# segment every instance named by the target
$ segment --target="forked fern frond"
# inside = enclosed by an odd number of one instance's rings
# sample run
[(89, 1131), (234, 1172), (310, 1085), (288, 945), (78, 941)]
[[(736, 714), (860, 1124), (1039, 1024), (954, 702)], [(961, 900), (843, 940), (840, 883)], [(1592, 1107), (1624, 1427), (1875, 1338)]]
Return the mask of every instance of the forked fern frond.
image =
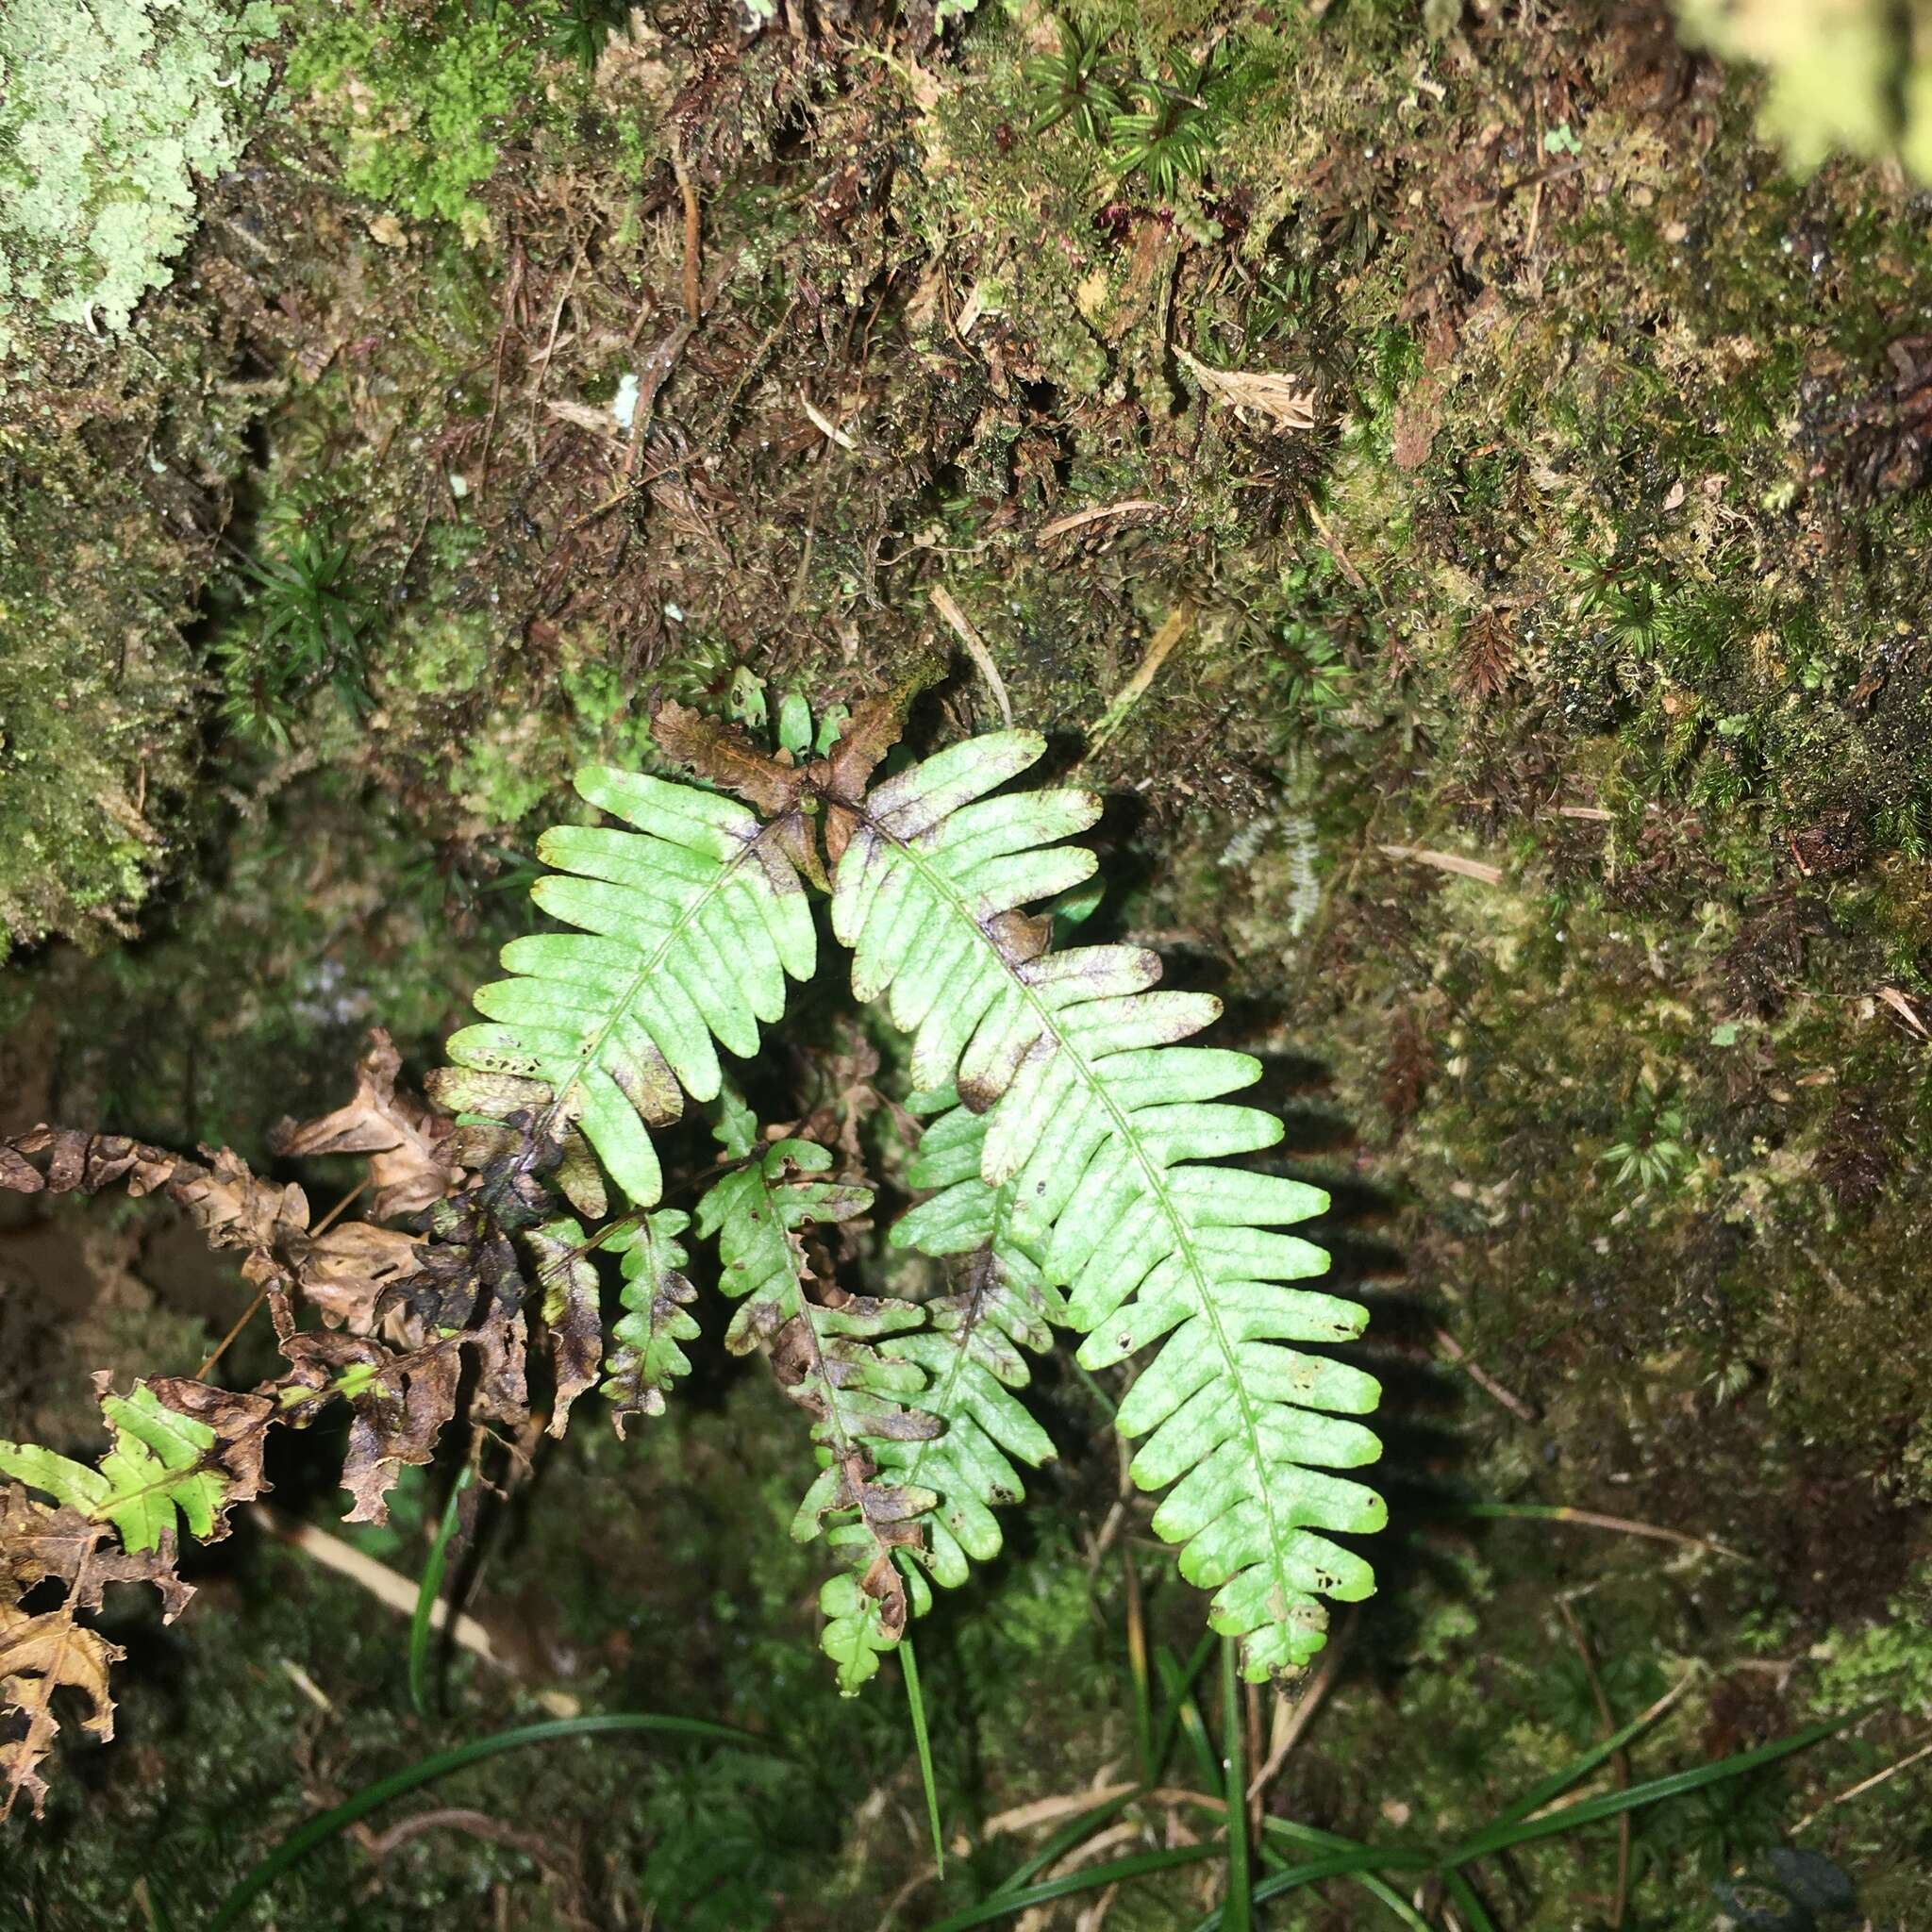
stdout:
[(1275, 1145), (1279, 1121), (1223, 1098), (1259, 1078), (1260, 1064), (1244, 1054), (1177, 1045), (1219, 1015), (1218, 1000), (1153, 991), (1160, 962), (1142, 949), (1105, 945), (1043, 956), (1045, 927), (1020, 909), (1087, 877), (1092, 856), (1053, 842), (1094, 822), (1099, 801), (1074, 790), (989, 797), (1044, 751), (1038, 735), (1013, 730), (954, 746), (887, 781), (868, 796), (834, 878), (833, 928), (854, 953), (854, 990), (861, 999), (886, 995), (892, 1018), (913, 1034), (914, 1081), (927, 1091), (954, 1083), (967, 1107), (987, 1116), (979, 1179), (1009, 1196), (1039, 1240), (1043, 1278), (1065, 1289), (1084, 1366), (1099, 1368), (1162, 1341), (1120, 1410), (1120, 1427), (1141, 1442), (1131, 1472), (1144, 1489), (1174, 1487), (1153, 1520), (1158, 1534), (1183, 1546), (1182, 1574), (1214, 1591), (1214, 1627), (1244, 1638), (1244, 1668), (1252, 1678), (1306, 1662), (1325, 1641), (1321, 1595), (1356, 1599), (1373, 1590), (1370, 1568), (1322, 1532), (1372, 1532), (1387, 1520), (1379, 1496), (1325, 1470), (1361, 1466), (1380, 1454), (1375, 1436), (1346, 1417), (1373, 1411), (1380, 1390), (1361, 1370), (1278, 1344), (1349, 1340), (1367, 1319), (1357, 1305), (1286, 1286), (1326, 1270), (1324, 1250), (1271, 1230), (1323, 1212), (1322, 1191), (1284, 1178), (1206, 1163)]
[(741, 1057), (758, 1052), (759, 1023), (774, 1024), (785, 1010), (787, 975), (803, 980), (813, 973), (816, 939), (803, 883), (786, 851), (784, 831), (726, 798), (653, 777), (593, 766), (578, 773), (575, 786), (583, 799), (631, 826), (563, 826), (543, 835), (539, 856), (557, 871), (532, 888), (536, 904), (578, 931), (521, 937), (503, 948), (502, 963), (514, 976), (481, 987), (475, 999), (487, 1023), (461, 1029), (446, 1044), (453, 1066), (432, 1076), (432, 1095), (474, 1124), (533, 1115), (553, 1130), (535, 1137), (562, 1143), (558, 1182), (579, 1212), (600, 1216), (607, 1207), (595, 1169), (583, 1157), (578, 1131), (630, 1203), (650, 1208), (661, 1195), (660, 1167), (647, 1128), (678, 1118), (684, 1091), (702, 1101), (717, 1097), (722, 1076), (714, 1042)]

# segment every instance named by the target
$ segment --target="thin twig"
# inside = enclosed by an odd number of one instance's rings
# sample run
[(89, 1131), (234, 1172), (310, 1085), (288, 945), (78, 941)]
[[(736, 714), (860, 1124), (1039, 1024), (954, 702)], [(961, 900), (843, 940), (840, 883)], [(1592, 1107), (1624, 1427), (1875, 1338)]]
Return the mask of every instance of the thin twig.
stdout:
[(683, 298), (688, 322), (694, 326), (702, 320), (701, 283), (701, 212), (695, 184), (685, 163), (680, 143), (674, 142), (671, 158), (675, 176), (682, 198), (684, 221), (683, 248)]
[(1114, 504), (1092, 507), (1058, 517), (1042, 526), (1036, 535), (1036, 542), (1043, 543), (1096, 523), (1133, 513), (1160, 513), (1166, 507), (1155, 499), (1125, 499)]
[(953, 630), (993, 694), (1006, 728), (1012, 728), (1013, 714), (1008, 692), (989, 649), (948, 590), (943, 585), (933, 585), (928, 593), (933, 607)]
[(1932, 1756), (1932, 1733), (1908, 1754), (1879, 1772), (1869, 1776), (1844, 1790), (1827, 1798), (1791, 1827), (1791, 1836), (1803, 1831), (1825, 1811), (1852, 1799)]
[(1192, 611), (1185, 602), (1174, 608), (1150, 642), (1139, 667), (1108, 708), (1090, 736), (1089, 758), (1095, 756), (1111, 738), (1153, 683), (1163, 663), (1191, 626)]
[[(285, 1515), (258, 1501), (245, 1506), (247, 1513), (259, 1527), (317, 1562), (354, 1582), (399, 1615), (413, 1616), (419, 1592), (417, 1583), (376, 1562), (341, 1539), (314, 1525)], [(431, 1607), (430, 1625), (441, 1632), (447, 1626), (452, 1641), (509, 1675), (521, 1674), (499, 1650), (486, 1626), (467, 1612), (458, 1612), (452, 1621), (447, 1602), (439, 1597)], [(580, 1714), (579, 1701), (559, 1690), (539, 1691), (537, 1700), (555, 1715), (564, 1717)]]
[(1291, 1704), (1284, 1697), (1277, 1702), (1275, 1723), (1267, 1757), (1249, 1783), (1248, 1795), (1251, 1806), (1258, 1801), (1315, 1717), (1336, 1680), (1356, 1623), (1352, 1613), (1332, 1642), (1318, 1673), (1300, 1697)]
[(1464, 1351), (1446, 1329), (1439, 1327), (1434, 1330), (1434, 1338), (1440, 1350), (1467, 1374), (1473, 1381), (1502, 1407), (1524, 1424), (1533, 1424), (1541, 1420), (1540, 1412), (1534, 1406), (1516, 1395), (1493, 1377)]
[(1749, 1560), (1742, 1553), (1712, 1540), (1634, 1520), (1564, 1506), (1490, 1504), (1462, 1505), (1460, 1512), (1481, 1520), (1550, 1521), (1597, 1528), (1666, 1541), (1710, 1552), (1739, 1562)]

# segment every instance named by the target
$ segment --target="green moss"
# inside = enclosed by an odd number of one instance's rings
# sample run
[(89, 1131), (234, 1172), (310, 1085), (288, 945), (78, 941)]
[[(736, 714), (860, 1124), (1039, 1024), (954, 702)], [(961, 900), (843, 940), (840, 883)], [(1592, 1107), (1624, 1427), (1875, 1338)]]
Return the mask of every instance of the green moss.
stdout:
[(499, 140), (525, 106), (535, 59), (498, 12), (445, 4), (432, 23), (419, 24), (364, 3), (345, 16), (325, 20), (304, 34), (291, 52), (284, 80), (290, 94), (306, 102), (341, 153), (345, 186), (412, 219), (452, 222), (468, 241), (488, 236), (490, 214), (475, 192), (496, 168)]
[(261, 0), (177, 0), (166, 9), (135, 0), (12, 0), (0, 17), (0, 363), (29, 345), (48, 323), (123, 331), (142, 293), (162, 284), (195, 223), (197, 186), (227, 169), (239, 156), (251, 111), (268, 84), (270, 66), (253, 48), (275, 32), (278, 9)]

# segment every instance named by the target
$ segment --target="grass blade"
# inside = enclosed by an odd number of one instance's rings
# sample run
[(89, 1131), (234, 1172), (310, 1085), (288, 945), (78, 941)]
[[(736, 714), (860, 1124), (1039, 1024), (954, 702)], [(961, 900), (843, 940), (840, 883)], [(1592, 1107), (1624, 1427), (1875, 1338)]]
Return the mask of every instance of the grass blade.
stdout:
[(1445, 1886), (1472, 1932), (1497, 1932), (1495, 1923), (1488, 1913), (1471, 1883), (1459, 1871), (1452, 1869), (1444, 1874)]
[(482, 1759), (520, 1747), (568, 1738), (632, 1731), (664, 1732), (772, 1753), (777, 1747), (754, 1735), (709, 1721), (652, 1713), (609, 1713), (552, 1720), (498, 1732), (434, 1755), (365, 1786), (337, 1807), (308, 1821), (250, 1869), (225, 1897), (209, 1924), (208, 1932), (225, 1932), (244, 1907), (315, 1847), (396, 1796)]
[(1806, 1748), (1845, 1727), (1866, 1712), (1862, 1710), (1809, 1725), (1780, 1740), (1707, 1764), (1657, 1778), (1566, 1807), (1539, 1818), (1496, 1823), (1449, 1852), (1441, 1862), (1445, 1870), (1534, 1839), (1576, 1829), (1647, 1805), (1736, 1776)]
[[(1370, 1872), (1349, 1874), (1359, 1887), (1390, 1911), (1408, 1932), (1435, 1932), (1420, 1913), (1385, 1880)], [(1287, 1861), (1264, 1840), (1268, 1827), (1281, 1822), (1263, 1817), (1264, 1839), (1257, 1848), (1259, 1856), (1271, 1873), (1286, 1870)], [(1358, 1842), (1306, 1827), (1291, 1827), (1295, 1832), (1306, 1832), (1310, 1841), (1325, 1841), (1330, 1848), (1362, 1848)]]
[(1212, 1651), (1215, 1638), (1212, 1632), (1205, 1634), (1185, 1667), (1165, 1645), (1155, 1656), (1157, 1674), (1169, 1705), (1156, 1746), (1155, 1762), (1164, 1766), (1172, 1750), (1176, 1733), (1184, 1730), (1194, 1757), (1203, 1788), (1211, 1790), (1220, 1783), (1219, 1772), (1206, 1727), (1190, 1688)]
[(458, 1522), (459, 1499), (472, 1479), (472, 1467), (466, 1463), (451, 1488), (440, 1525), (424, 1568), (411, 1622), (408, 1659), (409, 1694), (417, 1716), (429, 1718), (428, 1652), (434, 1610), (441, 1591), (449, 1547)]
[(1222, 1640), (1223, 1759), (1227, 1826), (1227, 1885), (1222, 1920), (1227, 1932), (1252, 1932), (1243, 1714), (1236, 1640), (1225, 1636)]
[(1410, 1932), (1432, 1932), (1432, 1928), (1415, 1908), (1383, 1879), (1368, 1873), (1353, 1874), (1359, 1885), (1380, 1903)]
[(1693, 1678), (1688, 1674), (1648, 1710), (1590, 1748), (1549, 1777), (1541, 1781), (1500, 1812), (1488, 1829), (1511, 1824), (1543, 1807), (1660, 1719), (1689, 1687)]
[(940, 1877), (944, 1877), (945, 1860), (940, 1808), (925, 1711), (912, 1641), (908, 1634), (901, 1639), (899, 1649), (924, 1789), (934, 1852)]
[(1130, 1698), (1141, 1779), (1150, 1787), (1158, 1781), (1159, 1768), (1155, 1759), (1152, 1693), (1145, 1625), (1136, 1564), (1131, 1547), (1124, 1547), (1124, 1562), (1127, 1658), (1132, 1694)]
[(1003, 1891), (928, 1928), (928, 1932), (969, 1932), (969, 1928), (991, 1924), (1038, 1905), (1216, 1857), (1221, 1847), (1209, 1840), (1199, 1844), (1140, 1854), (1009, 1892)]
[[(1359, 1846), (1353, 1850), (1336, 1853), (1284, 1869), (1253, 1886), (1252, 1904), (1257, 1905), (1291, 1890), (1333, 1876), (1357, 1877), (1374, 1874), (1376, 1868), (1395, 1861), (1373, 1846)], [(1222, 1923), (1218, 1911), (1204, 1921), (1196, 1932), (1215, 1932)]]

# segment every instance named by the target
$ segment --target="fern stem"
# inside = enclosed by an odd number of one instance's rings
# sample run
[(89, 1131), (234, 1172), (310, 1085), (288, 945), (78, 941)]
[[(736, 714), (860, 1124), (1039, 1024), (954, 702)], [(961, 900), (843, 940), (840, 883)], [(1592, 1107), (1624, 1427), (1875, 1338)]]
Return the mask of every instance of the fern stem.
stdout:
[(1227, 1824), (1227, 1886), (1222, 1922), (1226, 1932), (1252, 1932), (1243, 1714), (1237, 1640), (1224, 1636), (1221, 1642), (1223, 1707), (1223, 1761)]

